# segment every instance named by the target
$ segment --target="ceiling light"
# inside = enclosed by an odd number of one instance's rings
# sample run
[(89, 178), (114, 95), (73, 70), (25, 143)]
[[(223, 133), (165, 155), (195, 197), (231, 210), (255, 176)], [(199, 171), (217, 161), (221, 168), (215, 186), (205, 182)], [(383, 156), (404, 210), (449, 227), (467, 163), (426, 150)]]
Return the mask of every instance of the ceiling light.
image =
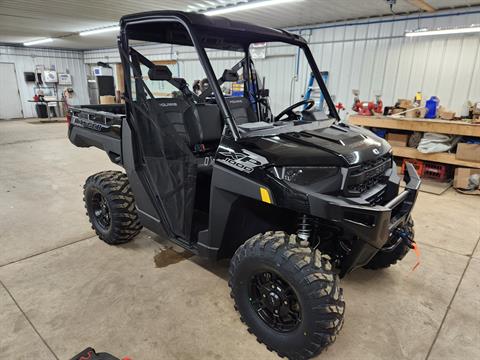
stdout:
[(442, 35), (458, 34), (465, 33), (473, 33), (480, 32), (480, 26), (473, 26), (471, 27), (464, 28), (442, 29), (432, 30), (422, 29), (414, 31), (406, 32), (404, 36), (411, 37), (429, 36)]
[(257, 8), (270, 6), (277, 5), (290, 2), (299, 1), (304, 1), (302, 0), (266, 0), (262, 1), (259, 1), (233, 6), (216, 9), (204, 12), (205, 15), (212, 16), (225, 14), (234, 12), (243, 11), (249, 10)]
[(80, 36), (86, 36), (98, 34), (108, 32), (117, 31), (121, 30), (119, 26), (109, 26), (111, 27), (106, 27), (92, 30), (84, 31), (79, 33)]
[(217, 4), (215, 2), (206, 0), (205, 3), (209, 4), (207, 5), (216, 6)]
[(188, 9), (189, 8), (193, 10), (196, 10), (197, 8), (197, 7), (192, 5), (188, 5)]
[(54, 40), (51, 38), (47, 38), (43, 39), (37, 40), (26, 42), (23, 43), (24, 46), (30, 46), (45, 43), (51, 42)]

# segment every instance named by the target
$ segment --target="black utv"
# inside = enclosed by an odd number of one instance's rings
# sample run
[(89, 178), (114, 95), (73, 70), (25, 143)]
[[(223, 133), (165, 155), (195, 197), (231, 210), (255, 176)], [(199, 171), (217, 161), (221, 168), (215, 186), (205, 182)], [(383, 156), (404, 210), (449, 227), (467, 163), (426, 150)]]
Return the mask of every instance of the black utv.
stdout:
[[(125, 173), (114, 171), (101, 172), (88, 178), (84, 188), (84, 198), (89, 218), (98, 236), (109, 245), (129, 242), (144, 226), (196, 254), (214, 260), (231, 257), (229, 285), (236, 309), (251, 333), (269, 349), (291, 359), (307, 359), (318, 354), (334, 341), (343, 324), (345, 303), (338, 279), (357, 268), (382, 269), (402, 259), (414, 244), (411, 211), (415, 203), (420, 180), (412, 165), (407, 166), (404, 191), (399, 193), (399, 180), (389, 144), (368, 130), (341, 122), (307, 42), (296, 34), (223, 18), (173, 11), (159, 11), (123, 16), (118, 42), (125, 82), (124, 105), (82, 106), (69, 110), (69, 139), (78, 147), (94, 146), (106, 151), (111, 160), (125, 169)], [(313, 74), (325, 100), (325, 106), (318, 106), (314, 100), (305, 99), (293, 104), (285, 103), (285, 89), (278, 87), (267, 90), (254, 65), (251, 48), (254, 43), (271, 43), (272, 58), (283, 48), (294, 48), (291, 54), (304, 56), (303, 65)], [(183, 72), (144, 56), (151, 49), (144, 42), (192, 47), (189, 60), (207, 75), (203, 92), (191, 90), (186, 80), (175, 76)], [(236, 59), (230, 68), (224, 69), (225, 63), (208, 57), (220, 51)], [(277, 73), (278, 80), (286, 79), (288, 92), (289, 74)], [(232, 84), (241, 89), (239, 94), (228, 89)]]

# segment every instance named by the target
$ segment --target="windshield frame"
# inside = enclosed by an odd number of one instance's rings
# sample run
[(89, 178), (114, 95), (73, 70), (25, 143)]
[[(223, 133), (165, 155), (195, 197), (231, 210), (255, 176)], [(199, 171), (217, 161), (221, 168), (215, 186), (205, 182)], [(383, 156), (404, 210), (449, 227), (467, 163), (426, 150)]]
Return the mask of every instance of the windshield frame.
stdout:
[[(199, 57), (199, 60), (211, 85), (214, 94), (218, 105), (226, 123), (230, 130), (235, 141), (247, 136), (239, 131), (228, 106), (205, 48), (202, 43), (199, 36), (202, 35), (202, 31), (191, 25), (184, 16), (174, 15), (176, 14), (162, 15), (148, 15), (127, 21), (122, 18), (118, 43), (125, 75), (130, 73), (129, 61), (130, 57), (129, 50), (129, 27), (140, 24), (152, 23), (152, 25), (170, 22), (176, 22), (182, 25), (186, 30)], [(292, 34), (291, 38), (280, 39), (271, 39), (274, 41), (296, 46), (303, 51), (328, 107), (330, 116), (339, 122), (339, 117), (335, 106), (321, 75), (312, 53), (305, 40), (297, 35)], [(132, 93), (130, 81), (126, 75), (125, 80), (126, 95), (130, 98)], [(249, 46), (256, 42), (249, 39), (243, 50), (247, 59), (250, 59)], [(171, 40), (171, 44), (183, 45)], [(247, 66), (247, 71), (250, 71), (250, 66)], [(286, 34), (290, 34), (285, 31), (280, 30)], [(297, 36), (300, 40), (295, 40)], [(139, 40), (136, 36), (135, 40)]]

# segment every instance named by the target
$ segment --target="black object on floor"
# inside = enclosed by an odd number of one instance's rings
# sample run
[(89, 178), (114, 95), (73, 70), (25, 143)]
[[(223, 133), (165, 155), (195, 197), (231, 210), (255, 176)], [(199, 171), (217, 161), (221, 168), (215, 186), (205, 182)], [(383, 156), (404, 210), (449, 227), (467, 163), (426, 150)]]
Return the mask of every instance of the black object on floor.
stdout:
[[(71, 360), (120, 360), (120, 359), (110, 354), (106, 353), (96, 353), (96, 352), (93, 348), (89, 347), (84, 350), (78, 354), (74, 356)], [(122, 360), (126, 360), (129, 358), (125, 358)]]

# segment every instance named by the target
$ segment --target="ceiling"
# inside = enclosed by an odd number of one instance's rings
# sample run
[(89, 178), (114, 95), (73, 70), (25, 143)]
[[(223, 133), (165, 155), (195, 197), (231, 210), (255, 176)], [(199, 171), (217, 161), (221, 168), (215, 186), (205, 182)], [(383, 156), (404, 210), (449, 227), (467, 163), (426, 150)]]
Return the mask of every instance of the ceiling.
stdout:
[[(186, 0), (102, 0), (0, 0), (0, 43), (20, 43), (50, 37), (55, 38), (53, 42), (37, 46), (45, 47), (79, 49), (95, 49), (115, 46), (116, 33), (107, 33), (83, 37), (79, 36), (77, 32), (116, 24), (122, 15), (136, 12), (167, 9), (186, 10), (189, 5), (222, 1)], [(261, 25), (280, 28), (378, 16), (391, 14), (385, 0), (364, 0), (360, 1), (344, 0), (304, 0), (223, 15), (233, 19), (251, 22)], [(480, 4), (480, 0), (425, 0), (436, 9), (465, 8)], [(419, 8), (411, 4), (422, 0), (398, 0), (394, 8), (396, 13), (407, 13), (418, 12)]]

